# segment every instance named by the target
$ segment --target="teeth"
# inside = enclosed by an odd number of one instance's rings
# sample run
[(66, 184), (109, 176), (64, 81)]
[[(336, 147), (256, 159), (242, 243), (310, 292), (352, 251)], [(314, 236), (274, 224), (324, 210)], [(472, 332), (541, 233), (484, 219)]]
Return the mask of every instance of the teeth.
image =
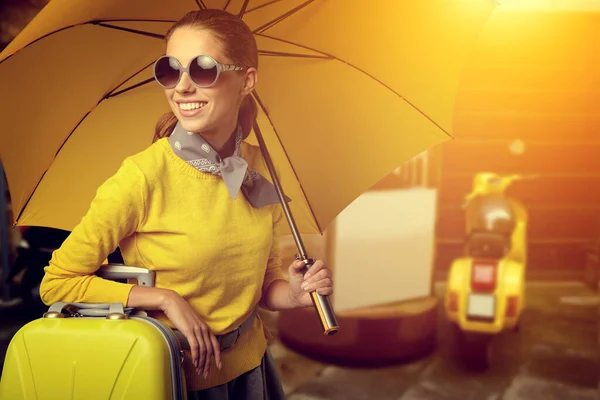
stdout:
[(192, 103), (179, 103), (179, 105), (180, 109), (188, 111), (204, 107), (207, 103), (205, 102), (196, 102)]

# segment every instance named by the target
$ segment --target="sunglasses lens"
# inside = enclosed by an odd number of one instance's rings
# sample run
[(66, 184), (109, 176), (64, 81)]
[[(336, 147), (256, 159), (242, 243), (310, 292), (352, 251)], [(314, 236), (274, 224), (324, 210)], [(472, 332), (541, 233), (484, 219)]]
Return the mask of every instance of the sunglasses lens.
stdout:
[(164, 57), (159, 59), (155, 65), (154, 73), (155, 75), (155, 79), (162, 85), (166, 87), (172, 87), (176, 86), (180, 76), (180, 72), (178, 64), (175, 60), (169, 57)]
[(212, 85), (216, 80), (217, 76), (217, 66), (215, 61), (211, 57), (205, 56), (198, 56), (190, 65), (190, 76), (193, 81), (199, 86), (204, 87), (208, 87)]

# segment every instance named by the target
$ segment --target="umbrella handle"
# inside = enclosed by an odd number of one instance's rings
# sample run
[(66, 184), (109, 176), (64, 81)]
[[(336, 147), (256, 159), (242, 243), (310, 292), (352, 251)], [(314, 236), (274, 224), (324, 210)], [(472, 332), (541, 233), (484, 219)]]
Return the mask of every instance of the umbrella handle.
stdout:
[[(314, 264), (314, 260), (308, 257), (304, 245), (293, 216), (285, 198), (284, 194), (271, 158), (269, 154), (256, 119), (255, 118), (253, 128), (264, 160), (269, 172), (292, 233), (300, 254), (297, 258), (302, 260), (305, 264), (304, 273)], [(315, 308), (325, 335), (332, 335), (337, 333), (339, 329), (339, 325), (328, 297), (319, 294), (315, 291), (310, 293)]]
[[(333, 335), (339, 330), (339, 326), (328, 296), (319, 295), (316, 291), (310, 292), (310, 295), (320, 320), (321, 325), (325, 335)], [(305, 263), (305, 267), (301, 271), (304, 275), (316, 260), (309, 258), (301, 260)]]

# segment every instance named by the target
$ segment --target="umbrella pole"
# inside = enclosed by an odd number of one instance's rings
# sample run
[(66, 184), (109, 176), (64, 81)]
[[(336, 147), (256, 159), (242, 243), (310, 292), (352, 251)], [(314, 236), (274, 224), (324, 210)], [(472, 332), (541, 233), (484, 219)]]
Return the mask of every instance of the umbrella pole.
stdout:
[[(277, 175), (271, 158), (269, 154), (256, 119), (253, 128), (262, 154), (271, 177), (288, 222), (299, 252), (299, 257), (305, 264), (303, 271), (304, 273), (314, 264), (315, 260), (308, 257), (305, 247), (290, 209), (284, 196), (282, 188)], [(315, 290), (310, 294), (322, 326), (325, 335), (333, 335), (340, 329), (328, 296), (319, 295)]]

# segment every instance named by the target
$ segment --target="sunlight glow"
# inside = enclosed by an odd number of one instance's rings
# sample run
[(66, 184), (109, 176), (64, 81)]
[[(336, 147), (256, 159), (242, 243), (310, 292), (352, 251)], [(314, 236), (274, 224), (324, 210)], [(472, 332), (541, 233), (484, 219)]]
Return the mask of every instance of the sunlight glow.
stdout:
[(546, 11), (550, 12), (555, 11), (563, 11), (581, 12), (600, 11), (600, 0), (497, 0), (498, 3), (497, 10), (514, 11)]

